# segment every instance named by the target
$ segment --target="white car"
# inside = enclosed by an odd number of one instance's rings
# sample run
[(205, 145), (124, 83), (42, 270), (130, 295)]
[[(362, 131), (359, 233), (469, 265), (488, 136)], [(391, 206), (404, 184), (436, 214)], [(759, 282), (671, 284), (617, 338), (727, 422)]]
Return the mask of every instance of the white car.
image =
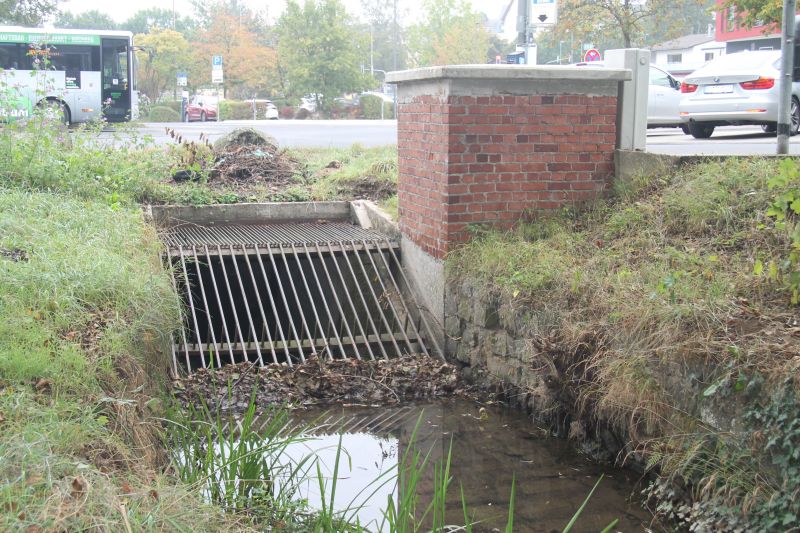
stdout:
[[(765, 132), (775, 133), (778, 114), (780, 67), (781, 51), (744, 51), (719, 57), (687, 76), (684, 80), (681, 88), (683, 95), (679, 108), (681, 117), (694, 137), (705, 139), (711, 136), (716, 126), (729, 125), (760, 125)], [(791, 115), (791, 134), (796, 134), (800, 128), (800, 83), (794, 82), (792, 86)]]
[[(679, 127), (688, 134), (687, 126), (680, 117), (678, 107), (683, 95), (681, 93), (681, 83), (672, 75), (658, 67), (651, 64), (649, 68), (648, 100), (647, 115), (647, 128)], [(577, 63), (575, 66), (600, 67), (606, 66), (603, 61)]]
[(647, 128), (668, 127), (681, 127), (685, 133), (689, 133), (687, 127), (680, 118), (679, 111), (679, 105), (683, 96), (681, 92), (681, 83), (670, 74), (658, 67), (650, 65), (649, 72)]
[(278, 109), (273, 102), (268, 100), (265, 104), (265, 118), (268, 120), (277, 120), (279, 117), (279, 113)]

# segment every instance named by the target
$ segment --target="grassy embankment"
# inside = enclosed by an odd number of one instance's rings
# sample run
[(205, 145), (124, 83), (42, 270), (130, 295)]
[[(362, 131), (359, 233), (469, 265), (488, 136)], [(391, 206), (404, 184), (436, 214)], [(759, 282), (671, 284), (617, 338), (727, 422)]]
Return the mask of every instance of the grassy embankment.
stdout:
[(25, 127), (9, 126), (0, 130), (0, 380), (0, 531), (27, 531), (238, 530), (243, 526), (200, 500), (199, 492), (164, 474), (167, 463), (159, 422), (167, 367), (167, 338), (177, 325), (177, 306), (168, 276), (160, 264), (160, 246), (152, 228), (145, 224), (135, 198), (153, 185), (141, 176), (164, 174), (170, 163), (170, 156), (137, 143), (111, 149), (84, 142), (80, 136), (33, 123)]
[[(200, 487), (182, 484), (171, 470), (164, 446), (164, 412), (169, 334), (178, 326), (177, 302), (168, 277), (160, 262), (161, 246), (152, 228), (143, 221), (140, 201), (179, 201), (186, 196), (205, 198), (205, 183), (175, 184), (168, 179), (185, 155), (185, 147), (157, 148), (132, 134), (112, 147), (94, 142), (92, 130), (70, 133), (37, 120), (25, 125), (10, 125), (0, 129), (0, 473), (0, 530), (65, 531), (96, 529), (106, 531), (159, 530), (243, 530), (252, 525), (253, 516), (229, 515), (202, 501)], [(335, 158), (343, 165), (304, 182), (310, 195), (321, 199), (348, 196), (338, 181), (350, 182), (379, 161), (393, 158), (393, 149), (308, 151), (303, 155), (317, 171)], [(380, 167), (390, 182), (397, 165)], [(218, 190), (208, 201), (225, 200)]]
[(794, 495), (800, 481), (800, 406), (795, 399), (800, 351), (800, 312), (791, 303), (791, 284), (800, 284), (797, 261), (800, 230), (793, 250), (791, 232), (798, 217), (790, 214), (786, 226), (767, 214), (771, 206), (788, 207), (798, 186), (794, 162), (781, 171), (778, 160), (745, 159), (692, 166), (671, 175), (649, 176), (618, 188), (615, 200), (578, 213), (561, 213), (505, 234), (485, 233), (448, 260), (452, 276), (474, 278), (527, 315), (536, 368), (557, 369), (567, 397), (577, 398), (576, 415), (595, 424), (609, 424), (629, 442), (628, 452), (641, 454), (663, 479), (689, 481), (696, 489), (694, 496), (714, 496), (713, 502), (691, 508), (691, 498), (680, 498), (662, 483), (653, 489), (661, 501), (660, 514), (679, 520), (740, 524), (749, 520), (748, 530), (778, 530), (795, 521), (800, 510)]

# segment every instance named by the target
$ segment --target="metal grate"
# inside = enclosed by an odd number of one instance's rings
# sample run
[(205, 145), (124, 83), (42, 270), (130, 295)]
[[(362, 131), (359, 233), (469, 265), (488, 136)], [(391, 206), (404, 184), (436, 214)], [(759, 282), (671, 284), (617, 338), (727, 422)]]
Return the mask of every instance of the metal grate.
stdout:
[(424, 316), (407, 289), (408, 283), (396, 253), (397, 245), (376, 232), (345, 224), (287, 224), (279, 225), (202, 227), (184, 226), (161, 233), (168, 246), (167, 259), (172, 266), (174, 286), (183, 301), (183, 328), (172, 350), (174, 370), (184, 367), (189, 370), (245, 361), (294, 365), (312, 356), (327, 358), (387, 359), (406, 353), (430, 353), (425, 340), (435, 340)]
[(295, 224), (232, 225), (210, 226), (186, 225), (176, 226), (161, 232), (161, 238), (168, 247), (189, 246), (229, 246), (238, 247), (248, 245), (272, 246), (280, 244), (285, 245), (305, 243), (309, 244), (342, 241), (381, 241), (385, 239), (381, 233), (344, 223), (299, 223)]

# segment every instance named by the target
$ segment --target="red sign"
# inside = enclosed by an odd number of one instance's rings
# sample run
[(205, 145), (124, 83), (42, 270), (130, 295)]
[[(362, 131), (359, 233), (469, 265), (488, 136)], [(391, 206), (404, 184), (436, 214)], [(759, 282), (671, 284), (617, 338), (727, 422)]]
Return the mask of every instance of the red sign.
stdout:
[(595, 49), (589, 49), (585, 54), (584, 58), (584, 62), (588, 62), (601, 61), (602, 57), (599, 51)]

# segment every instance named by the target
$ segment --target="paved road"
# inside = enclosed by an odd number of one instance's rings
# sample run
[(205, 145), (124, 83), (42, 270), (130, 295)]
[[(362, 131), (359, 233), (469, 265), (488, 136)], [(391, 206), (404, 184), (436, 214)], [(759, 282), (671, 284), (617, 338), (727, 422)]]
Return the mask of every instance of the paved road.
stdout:
[[(681, 130), (674, 128), (654, 129), (648, 131), (647, 140), (647, 151), (657, 153), (676, 155), (774, 155), (776, 151), (776, 136), (772, 134), (764, 134), (759, 126), (728, 126), (716, 128), (711, 138), (702, 140), (683, 134)], [(800, 155), (800, 136), (796, 136), (790, 139), (790, 154)]]
[(162, 144), (172, 142), (165, 129), (172, 128), (187, 140), (198, 140), (201, 133), (205, 133), (212, 142), (231, 129), (244, 126), (253, 127), (274, 137), (282, 147), (348, 147), (355, 143), (359, 143), (365, 146), (378, 146), (396, 143), (396, 122), (389, 120), (284, 120), (262, 121), (243, 120), (239, 121), (176, 123), (146, 123), (138, 128), (140, 134), (152, 135), (157, 143)]
[[(234, 127), (252, 126), (275, 137), (281, 146), (292, 147), (347, 147), (357, 142), (365, 146), (378, 146), (396, 143), (396, 122), (391, 120), (309, 120), (305, 121), (289, 120), (271, 121), (233, 121), (196, 123), (145, 123), (138, 128), (140, 134), (152, 135), (158, 144), (173, 142), (166, 133), (166, 128), (173, 128), (188, 140), (197, 140), (202, 132), (212, 141)], [(648, 131), (647, 150), (651, 152), (678, 155), (770, 155), (775, 153), (776, 139), (774, 135), (763, 133), (759, 127), (718, 127), (711, 138), (706, 140), (695, 139), (676, 128), (654, 129)], [(790, 140), (790, 153), (800, 155), (800, 135)], [(102, 136), (111, 136), (109, 132)]]

